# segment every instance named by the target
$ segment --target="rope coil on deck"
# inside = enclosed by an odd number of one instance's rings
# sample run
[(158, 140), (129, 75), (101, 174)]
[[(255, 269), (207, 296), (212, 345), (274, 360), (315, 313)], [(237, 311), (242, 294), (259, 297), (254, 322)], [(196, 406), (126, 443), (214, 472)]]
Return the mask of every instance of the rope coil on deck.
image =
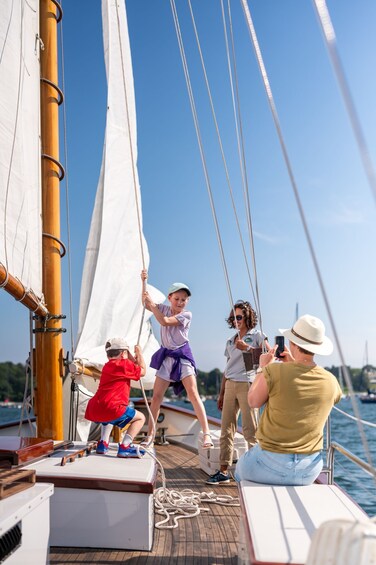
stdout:
[[(155, 527), (159, 529), (173, 529), (178, 527), (178, 519), (191, 518), (197, 516), (202, 512), (207, 512), (210, 510), (199, 505), (202, 503), (212, 503), (227, 506), (240, 506), (239, 499), (228, 495), (217, 496), (212, 492), (199, 492), (188, 489), (183, 489), (182, 491), (170, 490), (163, 486), (155, 490), (154, 497), (155, 513), (165, 516), (165, 519), (155, 523)], [(172, 519), (172, 525), (167, 523)]]
[[(184, 489), (180, 491), (166, 488), (166, 479), (163, 467), (161, 463), (155, 455), (151, 447), (142, 447), (156, 462), (161, 472), (162, 486), (155, 490), (154, 495), (154, 503), (155, 513), (166, 517), (162, 520), (155, 523), (155, 528), (160, 529), (173, 529), (178, 527), (178, 520), (196, 517), (202, 512), (207, 512), (210, 510), (199, 505), (203, 503), (212, 503), (225, 506), (233, 506), (240, 507), (239, 499), (230, 495), (224, 495), (218, 496), (211, 492), (199, 492), (188, 489)], [(172, 523), (168, 524), (171, 519)]]

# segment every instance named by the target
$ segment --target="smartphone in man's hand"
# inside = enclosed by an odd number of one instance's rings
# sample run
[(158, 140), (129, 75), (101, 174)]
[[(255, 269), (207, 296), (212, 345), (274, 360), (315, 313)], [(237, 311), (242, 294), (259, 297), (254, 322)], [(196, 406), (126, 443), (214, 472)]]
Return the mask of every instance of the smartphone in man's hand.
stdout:
[(281, 353), (285, 352), (284, 351), (285, 344), (284, 343), (284, 336), (276, 336), (275, 339), (275, 344), (278, 345), (275, 355), (277, 358), (281, 358)]

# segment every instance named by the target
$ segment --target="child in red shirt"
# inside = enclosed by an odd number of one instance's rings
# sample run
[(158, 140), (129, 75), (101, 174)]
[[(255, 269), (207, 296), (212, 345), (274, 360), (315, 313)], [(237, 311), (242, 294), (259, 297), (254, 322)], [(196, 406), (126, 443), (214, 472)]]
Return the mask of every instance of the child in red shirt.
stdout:
[(121, 435), (117, 456), (122, 458), (143, 455), (144, 451), (133, 445), (133, 439), (138, 434), (145, 422), (145, 416), (140, 412), (128, 406), (131, 384), (131, 380), (138, 380), (145, 375), (146, 369), (140, 346), (135, 345), (135, 358), (130, 354), (128, 345), (124, 338), (115, 337), (108, 340), (105, 345), (108, 361), (103, 367), (98, 389), (94, 396), (89, 401), (86, 409), (85, 418), (96, 423), (101, 423), (101, 438), (95, 451), (99, 454), (107, 454), (110, 435), (114, 425), (123, 428), (130, 423), (126, 433)]

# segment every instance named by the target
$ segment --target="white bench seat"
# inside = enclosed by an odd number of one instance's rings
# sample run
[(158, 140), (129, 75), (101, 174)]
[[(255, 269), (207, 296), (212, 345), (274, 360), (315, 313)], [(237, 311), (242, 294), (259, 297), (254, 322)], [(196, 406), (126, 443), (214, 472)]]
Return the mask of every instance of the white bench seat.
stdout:
[(276, 486), (253, 483), (248, 481), (242, 481), (239, 486), (240, 497), (242, 509), (240, 521), (240, 541), (239, 562), (260, 565), (264, 563), (276, 565), (289, 563), (303, 565), (306, 561), (312, 536), (316, 529), (325, 521), (342, 518), (356, 521), (364, 519), (366, 515), (338, 486), (332, 485), (315, 484), (307, 486)]

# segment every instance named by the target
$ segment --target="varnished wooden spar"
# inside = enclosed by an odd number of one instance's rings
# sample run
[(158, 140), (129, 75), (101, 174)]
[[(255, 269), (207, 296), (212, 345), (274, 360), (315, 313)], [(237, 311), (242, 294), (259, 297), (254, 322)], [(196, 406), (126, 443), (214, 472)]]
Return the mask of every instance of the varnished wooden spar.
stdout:
[(100, 370), (92, 365), (86, 366), (80, 359), (75, 359), (69, 366), (69, 370), (72, 375), (84, 375), (90, 377), (94, 379), (100, 379), (101, 375), (101, 370)]
[(30, 310), (39, 316), (45, 317), (48, 313), (46, 306), (38, 299), (32, 291), (27, 291), (21, 282), (10, 274), (1, 263), (0, 265), (0, 286), (16, 300), (20, 302)]
[(63, 367), (62, 360), (63, 356), (61, 330), (61, 320), (57, 317), (61, 315), (61, 262), (59, 241), (60, 237), (60, 205), (59, 168), (56, 163), (59, 158), (58, 119), (58, 105), (60, 100), (57, 90), (52, 86), (58, 83), (57, 31), (56, 4), (50, 0), (40, 0), (40, 36), (45, 48), (41, 52), (41, 136), (42, 154), (52, 157), (42, 159), (42, 217), (43, 233), (49, 236), (43, 238), (43, 292), (48, 310), (55, 317), (47, 321), (46, 328), (41, 321), (37, 330), (48, 330), (37, 332), (36, 339), (37, 395), (36, 399), (38, 436), (56, 440), (63, 439), (63, 410), (62, 387)]

